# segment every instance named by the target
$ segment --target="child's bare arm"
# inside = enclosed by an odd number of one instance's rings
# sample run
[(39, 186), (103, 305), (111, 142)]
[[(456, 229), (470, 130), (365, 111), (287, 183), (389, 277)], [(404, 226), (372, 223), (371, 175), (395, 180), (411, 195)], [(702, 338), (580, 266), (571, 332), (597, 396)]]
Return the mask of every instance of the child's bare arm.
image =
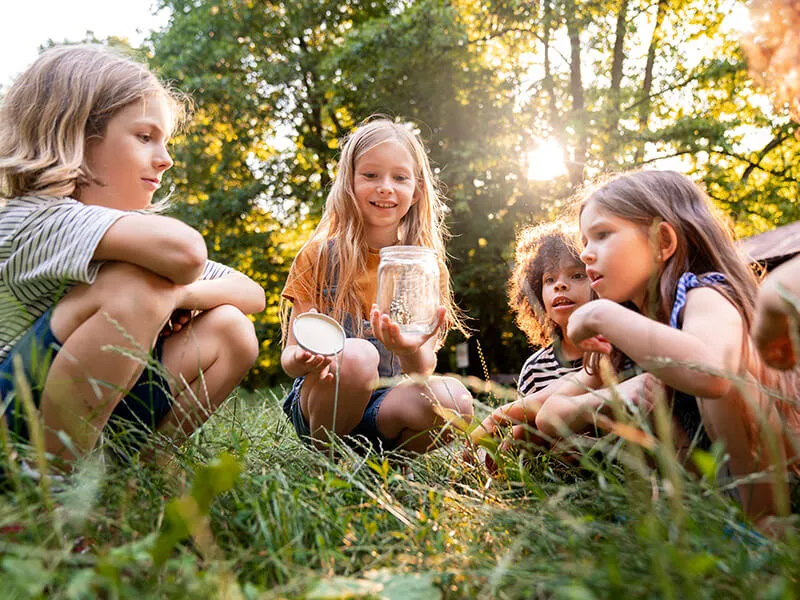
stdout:
[(494, 434), (498, 425), (509, 424), (534, 423), (539, 410), (552, 395), (557, 394), (568, 396), (577, 396), (584, 393), (588, 390), (599, 385), (599, 379), (582, 370), (576, 373), (570, 373), (552, 382), (542, 389), (515, 401), (496, 408), (489, 416), (485, 418), (481, 425), (488, 433)]
[(707, 398), (717, 398), (725, 395), (732, 384), (724, 374), (736, 372), (739, 367), (743, 330), (742, 319), (737, 309), (720, 294), (710, 288), (695, 288), (688, 293), (682, 329), (675, 329), (607, 300), (597, 300), (582, 306), (571, 315), (568, 327), (568, 335), (579, 347), (587, 339), (601, 335), (635, 362), (644, 366), (655, 358), (670, 359), (681, 364), (652, 367), (654, 373), (667, 385), (692, 395)]
[(225, 304), (233, 305), (245, 314), (259, 313), (265, 309), (265, 296), (263, 288), (253, 280), (239, 272), (234, 272), (229, 275), (221, 278), (204, 280), (197, 280), (184, 286), (182, 296), (179, 300), (176, 308), (195, 310), (207, 310)]
[(610, 415), (610, 401), (615, 397), (630, 405), (637, 406), (644, 414), (648, 413), (657, 393), (663, 393), (663, 383), (651, 374), (645, 373), (629, 379), (618, 384), (613, 388), (601, 388), (587, 392), (585, 387), (577, 394), (568, 393), (577, 391), (579, 387), (557, 389), (543, 404), (537, 412), (536, 425), (538, 429), (549, 436), (556, 437), (563, 434), (566, 430), (579, 433), (595, 428), (595, 415), (600, 414)]
[(771, 366), (783, 369), (793, 368), (799, 357), (795, 356), (790, 333), (792, 328), (798, 328), (797, 314), (796, 310), (785, 296), (800, 302), (800, 258), (795, 258), (774, 270), (764, 281), (759, 291), (756, 306), (756, 312), (752, 329), (753, 338), (759, 351), (766, 362)]
[(202, 273), (207, 257), (207, 249), (200, 233), (176, 219), (158, 215), (133, 213), (119, 219), (108, 229), (95, 250), (94, 259), (101, 261), (115, 261), (132, 263), (149, 270), (178, 284), (187, 284), (196, 280)]

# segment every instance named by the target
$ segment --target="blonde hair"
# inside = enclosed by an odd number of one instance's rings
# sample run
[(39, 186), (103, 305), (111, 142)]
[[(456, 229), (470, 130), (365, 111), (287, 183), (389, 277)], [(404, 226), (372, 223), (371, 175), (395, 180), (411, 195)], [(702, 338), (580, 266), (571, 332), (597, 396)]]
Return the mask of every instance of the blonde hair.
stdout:
[(166, 87), (143, 65), (107, 47), (96, 45), (54, 47), (46, 51), (11, 85), (0, 107), (0, 197), (9, 198), (26, 195), (37, 195), (53, 197), (79, 196), (80, 188), (93, 180), (85, 161), (85, 150), (88, 140), (105, 136), (107, 124), (119, 111), (132, 104), (153, 96), (163, 96), (171, 105), (174, 129), (187, 117), (187, 99), (181, 94)]
[(562, 221), (526, 226), (517, 233), (515, 259), (515, 265), (508, 282), (509, 305), (514, 314), (517, 325), (526, 335), (531, 345), (546, 345), (556, 337), (563, 338), (564, 333), (557, 324), (547, 316), (543, 299), (543, 274), (559, 266), (564, 259), (571, 260), (575, 266), (584, 267), (577, 244), (576, 228), (567, 228)]
[[(445, 221), (445, 204), (429, 162), (423, 143), (410, 124), (371, 117), (344, 139), (337, 172), (328, 195), (321, 220), (310, 239), (302, 248), (316, 253), (311, 279), (316, 287), (309, 294), (317, 306), (341, 322), (349, 315), (356, 317), (362, 312), (358, 289), (355, 283), (366, 270), (368, 247), (364, 221), (354, 194), (354, 178), (356, 163), (365, 153), (379, 145), (390, 141), (398, 143), (408, 151), (413, 161), (417, 200), (401, 220), (398, 240), (399, 244), (420, 246), (435, 249), (440, 271), (440, 301), (447, 311), (447, 326), (467, 333), (460, 312), (455, 306), (446, 258), (445, 243), (448, 233)], [(330, 299), (323, 291), (335, 285), (338, 292)], [(364, 332), (360, 318), (353, 318), (359, 336)], [(284, 339), (287, 323), (286, 310), (284, 310)], [(448, 332), (442, 331), (440, 337), (440, 342)]]

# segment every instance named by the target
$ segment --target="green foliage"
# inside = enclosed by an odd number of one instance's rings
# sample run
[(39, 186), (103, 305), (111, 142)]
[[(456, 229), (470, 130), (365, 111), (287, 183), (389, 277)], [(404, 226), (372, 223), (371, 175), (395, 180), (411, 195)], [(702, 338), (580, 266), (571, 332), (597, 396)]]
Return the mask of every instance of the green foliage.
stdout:
[[(376, 454), (337, 445), (337, 458), (308, 449), (294, 435), (278, 404), (282, 389), (231, 399), (173, 460), (166, 471), (137, 464), (101, 468), (99, 496), (94, 496), (100, 463), (90, 458), (51, 495), (57, 510), (47, 510), (39, 485), (25, 479), (0, 498), (0, 579), (8, 598), (221, 598), (512, 598), (793, 597), (797, 594), (798, 539), (791, 534), (783, 541), (768, 540), (755, 532), (732, 503), (709, 480), (700, 482), (680, 469), (678, 486), (669, 485), (653, 467), (656, 456), (645, 457), (613, 436), (587, 449), (579, 465), (565, 465), (554, 455), (526, 451), (509, 453), (501, 471), (491, 476), (479, 464), (463, 461), (461, 443), (418, 458)], [(82, 519), (64, 519), (63, 502), (66, 497), (91, 497)], [(180, 521), (184, 529), (155, 557), (155, 550)], [(190, 501), (195, 508), (178, 519), (173, 509)]]
[[(471, 374), (484, 374), (476, 349), (479, 342), (489, 372), (517, 372), (529, 349), (508, 314), (505, 291), (516, 229), (529, 223), (567, 214), (568, 200), (584, 181), (601, 172), (650, 166), (678, 168), (703, 183), (722, 209), (734, 218), (737, 232), (742, 236), (797, 219), (797, 139), (787, 117), (774, 114), (750, 81), (738, 44), (738, 33), (723, 20), (741, 0), (646, 2), (639, 0), (546, 0), (539, 3), (485, 0), (380, 0), (257, 2), (249, 0), (161, 0), (172, 15), (168, 26), (150, 39), (153, 66), (195, 98), (196, 120), (176, 141), (176, 164), (170, 178), (178, 215), (205, 233), (213, 257), (241, 269), (266, 287), (269, 309), (256, 319), (263, 355), (248, 384), (279, 380), (279, 295), (293, 257), (318, 219), (335, 169), (339, 139), (361, 120), (376, 112), (416, 121), (450, 200), (451, 268), (457, 298), (477, 333), (471, 345)], [(528, 180), (529, 150), (548, 137), (563, 143), (569, 174), (546, 181)], [(454, 370), (454, 335), (440, 353), (440, 370)]]
[(176, 544), (189, 538), (190, 535), (197, 537), (202, 535), (212, 502), (217, 495), (232, 488), (239, 477), (241, 466), (231, 454), (224, 453), (208, 465), (203, 467), (196, 473), (191, 494), (172, 501), (166, 507), (166, 523), (153, 545), (151, 553), (156, 566), (163, 566)]

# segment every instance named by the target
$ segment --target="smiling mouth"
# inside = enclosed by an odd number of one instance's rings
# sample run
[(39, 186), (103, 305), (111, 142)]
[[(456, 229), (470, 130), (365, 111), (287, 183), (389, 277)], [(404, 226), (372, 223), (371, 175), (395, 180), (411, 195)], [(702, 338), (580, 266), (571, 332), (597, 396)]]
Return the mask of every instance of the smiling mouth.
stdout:
[(384, 209), (389, 209), (394, 208), (398, 205), (396, 203), (386, 202), (379, 202), (371, 201), (370, 204), (376, 207)]
[(555, 299), (552, 304), (553, 309), (554, 308), (571, 307), (575, 305), (573, 301), (565, 297), (561, 297)]

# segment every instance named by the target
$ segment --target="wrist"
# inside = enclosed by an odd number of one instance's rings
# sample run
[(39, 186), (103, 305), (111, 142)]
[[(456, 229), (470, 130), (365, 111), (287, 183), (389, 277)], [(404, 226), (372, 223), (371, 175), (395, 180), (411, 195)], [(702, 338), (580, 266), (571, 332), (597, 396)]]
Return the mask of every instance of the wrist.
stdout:
[(599, 299), (591, 302), (587, 305), (589, 308), (588, 313), (585, 315), (586, 323), (591, 330), (603, 335), (602, 327), (603, 323), (607, 321), (616, 308), (625, 310), (621, 305), (606, 299)]

